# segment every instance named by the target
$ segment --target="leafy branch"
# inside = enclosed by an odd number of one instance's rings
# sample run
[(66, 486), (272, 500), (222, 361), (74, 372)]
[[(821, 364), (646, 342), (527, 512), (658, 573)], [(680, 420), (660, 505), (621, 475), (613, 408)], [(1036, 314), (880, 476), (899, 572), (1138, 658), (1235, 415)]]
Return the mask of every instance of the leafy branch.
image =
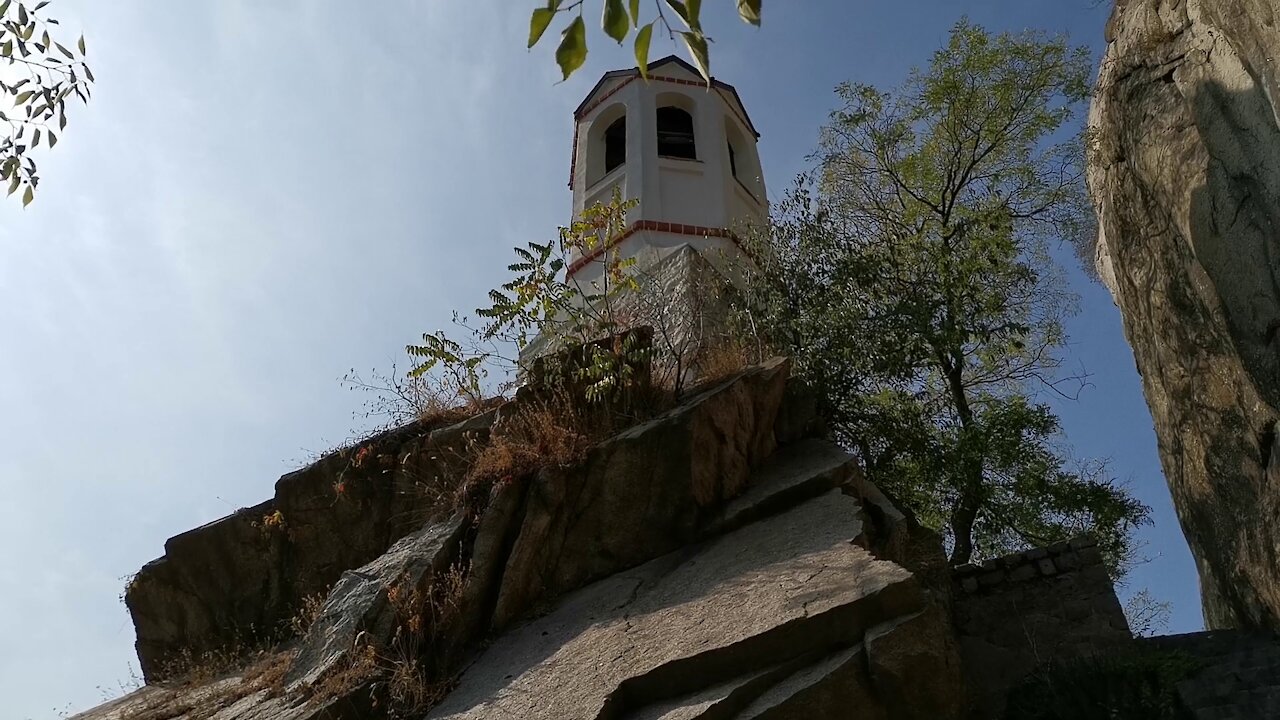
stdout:
[(85, 61), (86, 45), (83, 35), (69, 48), (50, 34), (59, 24), (56, 19), (44, 17), (41, 12), (51, 1), (43, 0), (28, 10), (26, 3), (3, 0), (0, 4), (0, 59), (16, 70), (17, 80), (0, 80), (0, 90), (13, 98), (13, 107), (7, 111), (0, 111), (0, 121), (8, 124), (9, 134), (0, 141), (0, 181), (8, 181), (8, 195), (24, 189), (22, 196), (23, 206), (30, 204), (40, 181), (37, 166), (30, 154), (43, 142), (53, 149), (67, 124), (66, 102), (73, 95), (84, 104), (89, 101), (94, 75)]
[[(628, 325), (621, 313), (619, 302), (623, 295), (638, 289), (632, 270), (636, 259), (616, 257), (607, 244), (626, 230), (626, 215), (636, 204), (635, 200), (623, 201), (616, 189), (612, 201), (587, 208), (577, 220), (560, 230), (558, 238), (548, 243), (531, 242), (513, 249), (518, 259), (508, 267), (514, 278), (488, 294), (490, 304), (475, 311), (482, 324), (473, 327), (469, 318), (455, 314), (453, 323), (468, 334), (464, 341), (455, 340), (442, 330), (422, 335), (422, 343), (405, 348), (415, 362), (410, 378), (435, 373), (440, 383), (470, 401), (482, 400), (492, 372), (515, 377), (532, 372), (534, 361), (559, 345), (577, 345), (586, 356), (576, 358), (573, 381), (581, 384), (588, 399), (598, 399), (628, 381), (627, 375), (643, 350), (624, 341), (619, 345), (596, 342), (616, 335)], [(598, 256), (604, 267), (600, 279), (584, 284), (567, 273), (573, 259)]]
[[(633, 50), (641, 75), (646, 73), (650, 45), (655, 28), (660, 28), (673, 40), (679, 36), (704, 79), (710, 84), (709, 38), (705, 35), (701, 22), (701, 0), (654, 0), (656, 18), (642, 23), (641, 0), (603, 0), (601, 27), (605, 34), (620, 45), (634, 32)], [(586, 0), (547, 0), (546, 6), (532, 10), (528, 48), (536, 46), (558, 14), (565, 14), (574, 17), (561, 32), (561, 38), (556, 50), (556, 61), (566, 79), (583, 65), (588, 53), (586, 25), (583, 15)], [(751, 25), (760, 26), (762, 0), (735, 0), (740, 18)], [(668, 19), (666, 9), (679, 17), (680, 23), (674, 27)]]

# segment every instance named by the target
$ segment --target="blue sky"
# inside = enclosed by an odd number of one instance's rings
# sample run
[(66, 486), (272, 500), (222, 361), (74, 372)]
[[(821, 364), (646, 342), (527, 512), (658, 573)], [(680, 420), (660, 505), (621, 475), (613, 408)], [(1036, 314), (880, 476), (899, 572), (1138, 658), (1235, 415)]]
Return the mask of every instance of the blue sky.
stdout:
[[(586, 68), (560, 84), (549, 47), (524, 51), (530, 0), (386, 0), (370, 4), (320, 0), (224, 1), (58, 0), (50, 8), (72, 32), (84, 27), (98, 83), (92, 105), (76, 109), (57, 149), (42, 159), (42, 192), (25, 212), (16, 201), (0, 204), (0, 405), (0, 492), (0, 692), (11, 718), (42, 718), (89, 707), (114, 694), (131, 673), (133, 632), (119, 596), (125, 577), (162, 552), (164, 539), (270, 495), (275, 478), (361, 430), (360, 399), (337, 382), (348, 369), (388, 368), (419, 333), (447, 325), (451, 310), (473, 308), (503, 277), (511, 245), (547, 238), (569, 213), (568, 171), (572, 110), (603, 71), (631, 65), (629, 54), (596, 35)], [(715, 75), (737, 86), (759, 130), (765, 174), (775, 197), (803, 166), (841, 80), (894, 84), (939, 46), (962, 12), (992, 29), (1045, 28), (1099, 48), (1106, 9), (1089, 0), (844, 0), (766, 3), (764, 29), (748, 29), (718, 0), (708, 3)], [(1072, 325), (1073, 356), (1094, 374), (1080, 401), (1060, 405), (1068, 436), (1082, 456), (1106, 456), (1155, 512), (1156, 526), (1143, 532), (1152, 561), (1134, 572), (1131, 584), (1174, 602), (1173, 631), (1200, 627), (1196, 579), (1160, 473), (1151, 423), (1117, 313), (1105, 291), (1071, 269), (1083, 309)], [(674, 49), (655, 40), (654, 58)]]

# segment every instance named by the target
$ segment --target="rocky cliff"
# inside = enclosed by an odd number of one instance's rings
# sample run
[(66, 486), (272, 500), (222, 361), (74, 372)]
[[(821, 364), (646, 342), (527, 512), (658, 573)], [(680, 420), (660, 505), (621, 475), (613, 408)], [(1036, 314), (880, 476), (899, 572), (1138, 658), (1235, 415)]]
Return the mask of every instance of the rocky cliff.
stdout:
[(1278, 121), (1280, 45), (1276, 0), (1120, 0), (1107, 27), (1108, 44), (1092, 109), (1089, 178), (1101, 225), (1096, 264), (1121, 310), (1156, 428), (1163, 466), (1180, 519), (1200, 570), (1205, 617), (1209, 627), (1280, 627), (1280, 443), (1277, 434), (1280, 400), (1280, 125)]
[(280, 479), (273, 499), (169, 540), (163, 557), (143, 567), (126, 592), (149, 685), (76, 718), (80, 720), (286, 720), (567, 718), (635, 720), (938, 719), (1000, 716), (1006, 694), (1040, 663), (1113, 650), (1131, 639), (1096, 545), (1087, 539), (952, 570), (937, 535), (921, 527), (863, 477), (853, 457), (823, 438), (811, 395), (789, 381), (787, 360), (776, 359), (705, 385), (674, 405), (668, 401), (578, 443), (582, 417), (564, 428), (556, 424), (575, 408), (543, 404), (536, 391), (468, 418), (422, 422), (376, 437)]

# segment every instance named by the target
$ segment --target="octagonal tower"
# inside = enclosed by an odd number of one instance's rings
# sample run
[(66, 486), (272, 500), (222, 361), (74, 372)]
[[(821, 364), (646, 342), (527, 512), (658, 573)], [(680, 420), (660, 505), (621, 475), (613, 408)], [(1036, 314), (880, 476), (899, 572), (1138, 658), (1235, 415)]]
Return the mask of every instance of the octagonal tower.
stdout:
[(574, 217), (596, 202), (608, 202), (616, 187), (624, 198), (639, 201), (627, 218), (628, 230), (591, 255), (571, 258), (569, 273), (575, 281), (586, 284), (600, 278), (605, 250), (637, 259), (637, 267), (646, 268), (688, 245), (714, 265), (724, 253), (740, 253), (734, 230), (744, 223), (767, 219), (768, 206), (757, 146), (758, 135), (735, 88), (715, 79), (709, 88), (694, 67), (673, 55), (649, 64), (645, 81), (637, 68), (606, 72), (577, 109), (571, 180)]

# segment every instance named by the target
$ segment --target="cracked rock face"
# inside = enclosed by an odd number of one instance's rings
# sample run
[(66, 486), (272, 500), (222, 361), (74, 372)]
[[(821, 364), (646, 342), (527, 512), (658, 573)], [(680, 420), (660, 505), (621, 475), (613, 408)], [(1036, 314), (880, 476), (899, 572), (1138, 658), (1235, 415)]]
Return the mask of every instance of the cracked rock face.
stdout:
[[(787, 362), (779, 358), (748, 369), (691, 397), (679, 406), (595, 446), (572, 467), (551, 466), (494, 488), (486, 504), (422, 524), (370, 560), (341, 572), (316, 618), (303, 633), (212, 682), (202, 672), (171, 685), (153, 685), (82, 715), (77, 720), (362, 720), (388, 716), (391, 668), (415, 672), (395, 653), (401, 632), (420, 633), (406, 643), (425, 643), (413, 659), (440, 669), (415, 676), (442, 691), (457, 684), (428, 718), (575, 718), (676, 720), (830, 718), (945, 719), (960, 717), (966, 692), (947, 600), (950, 583), (939, 537), (913, 523), (863, 478), (852, 455), (808, 433), (805, 407), (786, 392)], [(259, 569), (222, 550), (225, 521), (191, 535), (225, 558), (240, 588), (251, 588)], [(163, 584), (153, 577), (143, 596), (156, 601), (159, 589), (200, 586)], [(175, 554), (161, 563), (170, 570), (194, 567)]]
[(1280, 471), (1276, 433), (1280, 395), (1280, 147), (1278, 64), (1280, 57), (1279, 6), (1272, 0), (1120, 0), (1108, 26), (1108, 46), (1090, 119), (1093, 136), (1088, 177), (1099, 215), (1098, 269), (1121, 310), (1157, 432), (1162, 463), (1180, 519), (1199, 568), (1206, 623), (1210, 627), (1280, 627)]
[[(832, 490), (789, 511), (722, 536), (693, 551), (680, 552), (608, 578), (566, 598), (555, 611), (500, 638), (460, 678), (458, 688), (427, 717), (434, 719), (545, 718), (654, 718), (836, 717), (830, 710), (861, 701), (859, 717), (887, 717), (865, 665), (867, 639), (892, 634), (926, 610), (926, 598), (912, 574), (896, 564), (877, 559), (851, 541), (863, 532), (859, 501)], [(922, 670), (941, 676), (959, 671), (940, 651), (922, 656)], [(924, 712), (914, 715), (906, 698), (894, 704), (892, 717), (938, 717)], [(824, 708), (815, 714), (795, 715), (801, 707)], [(895, 687), (889, 669), (880, 668), (888, 686)]]

